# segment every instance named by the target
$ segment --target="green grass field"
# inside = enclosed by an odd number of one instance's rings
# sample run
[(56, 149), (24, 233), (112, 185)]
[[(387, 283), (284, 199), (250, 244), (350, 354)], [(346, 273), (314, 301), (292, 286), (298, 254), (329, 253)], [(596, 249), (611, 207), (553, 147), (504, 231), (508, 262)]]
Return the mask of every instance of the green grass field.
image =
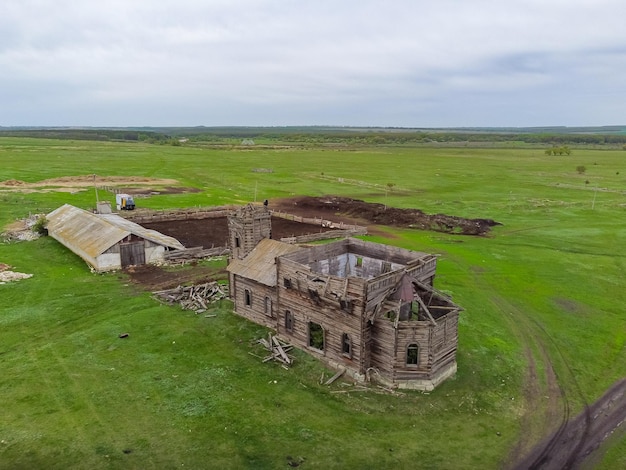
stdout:
[[(520, 438), (528, 445), (547, 429), (524, 428), (527, 351), (531, 351), (542, 370), (538, 345), (545, 347), (575, 413), (601, 395), (613, 382), (626, 376), (626, 151), (574, 149), (572, 156), (547, 157), (542, 149), (410, 148), (374, 147), (370, 148), (214, 149), (200, 147), (12, 138), (0, 138), (0, 181), (12, 179), (33, 182), (56, 177), (94, 174), (178, 179), (181, 186), (200, 188), (202, 192), (138, 198), (138, 205), (155, 209), (217, 205), (304, 195), (338, 194), (399, 207), (417, 207), (427, 212), (493, 219), (502, 223), (487, 239), (429, 232), (386, 229), (390, 236), (370, 239), (440, 255), (436, 287), (448, 293), (465, 309), (461, 317), (457, 376), (429, 394), (408, 391), (397, 397), (370, 392), (345, 393), (349, 388), (336, 382), (330, 387), (319, 385), (320, 374), (332, 374), (305, 354), (297, 354), (297, 366), (287, 371), (274, 364), (262, 364), (252, 353), (262, 354), (253, 343), (265, 330), (231, 314), (228, 300), (216, 307), (212, 319), (159, 304), (127, 282), (124, 274), (93, 275), (83, 261), (50, 238), (0, 245), (0, 261), (34, 277), (0, 287), (0, 468), (286, 468), (299, 463), (301, 468), (500, 468)], [(47, 212), (66, 202), (86, 209), (95, 206), (94, 189), (77, 192), (0, 192), (0, 227), (30, 213)], [(610, 440), (599, 468), (626, 468), (626, 439), (621, 435)], [(253, 172), (254, 167), (272, 169), (272, 173)]]

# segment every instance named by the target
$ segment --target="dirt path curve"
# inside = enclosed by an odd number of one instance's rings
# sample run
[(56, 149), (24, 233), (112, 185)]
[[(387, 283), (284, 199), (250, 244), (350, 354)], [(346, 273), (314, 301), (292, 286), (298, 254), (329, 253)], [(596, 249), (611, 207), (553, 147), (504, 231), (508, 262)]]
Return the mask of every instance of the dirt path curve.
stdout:
[(597, 401), (592, 405), (585, 408), (581, 414), (570, 420), (542, 441), (523, 459), (514, 466), (515, 470), (530, 469), (555, 470), (580, 468), (586, 461), (594, 458), (593, 454), (608, 437), (615, 432), (624, 432), (623, 425), (626, 420), (626, 378), (617, 382)]
[[(624, 430), (620, 428), (626, 419), (626, 378), (615, 384), (594, 404), (589, 405), (579, 386), (574, 373), (550, 335), (539, 322), (534, 320), (510, 302), (494, 293), (489, 299), (496, 310), (500, 311), (507, 324), (522, 346), (527, 362), (523, 392), (523, 403), (520, 416), (520, 437), (502, 466), (516, 470), (555, 470), (579, 468), (600, 446), (602, 442), (616, 430)], [(584, 404), (583, 411), (576, 417), (571, 416), (573, 401)], [(489, 285), (481, 279), (480, 273), (475, 273), (475, 283), (479, 289), (489, 290)]]
[[(518, 468), (516, 464), (529, 454), (538, 440), (542, 439), (546, 432), (556, 432), (563, 427), (569, 418), (569, 403), (565, 391), (561, 386), (544, 340), (534, 324), (529, 319), (525, 313), (505, 299), (493, 293), (489, 299), (497, 311), (501, 312), (511, 331), (522, 346), (527, 363), (522, 394), (523, 401), (520, 413), (520, 438), (509, 454), (504, 465), (509, 468)], [(476, 286), (486, 291), (491, 290), (478, 274), (475, 277)]]
[[(624, 431), (621, 427), (626, 420), (626, 378), (616, 383), (594, 404), (589, 405), (579, 386), (574, 373), (555, 343), (541, 324), (533, 320), (517, 308), (498, 296), (493, 296), (491, 300), (507, 319), (512, 332), (517, 336), (523, 346), (528, 363), (523, 393), (524, 407), (520, 420), (521, 430), (519, 440), (508, 456), (506, 467), (516, 470), (558, 470), (579, 468), (600, 446), (604, 440), (617, 430)], [(576, 399), (584, 404), (583, 411), (576, 417), (571, 416), (572, 402)], [(554, 363), (561, 365), (558, 369), (563, 376), (559, 376)], [(552, 346), (553, 351), (552, 355), (548, 346)]]

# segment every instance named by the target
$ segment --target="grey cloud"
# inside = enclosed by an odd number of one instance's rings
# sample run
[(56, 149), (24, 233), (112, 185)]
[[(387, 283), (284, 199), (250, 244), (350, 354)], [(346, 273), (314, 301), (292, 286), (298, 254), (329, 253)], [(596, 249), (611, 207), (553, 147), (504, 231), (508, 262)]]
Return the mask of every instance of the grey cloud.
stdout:
[(614, 101), (626, 101), (624, 85), (626, 33), (621, 24), (626, 4), (616, 0), (554, 0), (472, 1), (315, 1), (244, 0), (234, 1), (118, 1), (96, 2), (9, 0), (5, 14), (0, 17), (0, 95), (6, 98), (0, 111), (0, 125), (252, 125), (315, 124), (416, 126), (543, 125), (546, 118), (536, 111), (536, 103), (546, 103), (558, 110), (548, 124), (620, 124), (626, 119)]

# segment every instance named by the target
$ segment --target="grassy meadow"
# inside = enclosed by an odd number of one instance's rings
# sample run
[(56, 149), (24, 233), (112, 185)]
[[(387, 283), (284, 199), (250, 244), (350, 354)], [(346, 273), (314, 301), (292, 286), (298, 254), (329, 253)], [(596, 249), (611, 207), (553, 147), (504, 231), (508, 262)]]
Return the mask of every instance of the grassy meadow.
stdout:
[[(548, 156), (539, 148), (412, 148), (406, 147), (222, 148), (0, 137), (0, 182), (11, 179), (32, 182), (65, 176), (89, 175), (166, 177), (202, 191), (137, 198), (137, 206), (157, 209), (242, 203), (302, 195), (341, 195), (394, 206), (501, 222), (489, 237), (468, 237), (432, 232), (383, 228), (387, 235), (366, 238), (440, 255), (436, 285), (466, 310), (461, 314), (457, 375), (431, 393), (404, 392), (399, 396), (352, 391), (345, 385), (320, 386), (320, 376), (333, 373), (300, 352), (295, 367), (288, 371), (275, 364), (264, 364), (252, 354), (263, 354), (254, 343), (266, 330), (233, 315), (228, 300), (215, 307), (210, 318), (158, 304), (120, 273), (93, 275), (83, 261), (49, 237), (30, 242), (0, 243), (0, 261), (34, 277), (0, 287), (0, 469), (64, 468), (293, 468), (500, 468), (548, 431), (531, 413), (549, 405), (528, 399), (528, 387), (535, 386), (536, 397), (548, 394), (544, 370), (551, 363), (574, 414), (599, 397), (613, 382), (626, 376), (626, 151), (574, 149), (571, 156)], [(31, 213), (49, 212), (65, 202), (88, 209), (95, 205), (94, 188), (74, 193), (42, 190), (38, 192), (0, 192), (0, 228)], [(622, 433), (607, 443), (597, 468), (626, 468), (626, 440)], [(535, 364), (538, 378), (532, 382), (527, 375), (529, 361)], [(100, 199), (115, 197), (101, 191)], [(273, 172), (253, 172), (260, 167)]]

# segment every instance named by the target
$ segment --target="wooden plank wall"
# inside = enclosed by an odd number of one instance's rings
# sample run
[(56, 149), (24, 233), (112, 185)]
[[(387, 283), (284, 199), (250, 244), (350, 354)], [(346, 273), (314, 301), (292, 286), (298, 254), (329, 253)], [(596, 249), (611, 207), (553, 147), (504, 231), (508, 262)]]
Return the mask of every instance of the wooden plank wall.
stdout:
[(310, 218), (302, 217), (279, 211), (272, 211), (272, 216), (301, 223), (319, 226), (333, 229), (344, 230), (353, 230), (359, 233), (367, 233), (367, 228), (354, 224), (347, 224), (343, 222), (334, 222), (320, 218)]
[[(359, 372), (363, 371), (361, 355), (362, 349), (361, 310), (357, 304), (348, 312), (342, 309), (339, 302), (331, 297), (324, 297), (325, 285), (328, 285), (327, 292), (346, 292), (346, 297), (358, 298), (364, 288), (360, 279), (351, 279), (346, 283), (345, 279), (325, 278), (324, 286), (318, 283), (321, 295), (319, 299), (311, 296), (309, 290), (312, 279), (320, 277), (297, 263), (280, 257), (278, 264), (278, 277), (279, 333), (289, 339), (294, 345), (324, 356), (325, 359), (343, 363)], [(317, 323), (324, 329), (325, 337), (325, 348), (322, 353), (309, 346), (309, 322)], [(345, 357), (342, 348), (342, 337), (344, 333), (349, 335), (352, 345), (352, 358)], [(292, 332), (286, 331), (284, 319), (287, 310), (291, 311), (294, 317), (294, 327)], [(291, 288), (285, 288), (283, 278), (291, 279)]]
[(394, 381), (394, 367), (396, 352), (395, 348), (396, 342), (396, 334), (397, 330), (393, 327), (393, 323), (385, 318), (375, 320), (371, 327), (371, 335), (370, 360), (369, 367), (375, 368), (379, 374), (388, 380)]
[(458, 319), (459, 315), (458, 311), (453, 311), (437, 320), (437, 339), (433, 333), (433, 343), (437, 345), (433, 348), (432, 373), (433, 375), (440, 369), (456, 361), (456, 355), (458, 340)]
[[(275, 329), (278, 321), (277, 302), (275, 290), (266, 286), (235, 275), (234, 289), (231, 295), (234, 295), (234, 309), (236, 313), (258, 324)], [(272, 304), (272, 316), (266, 315), (265, 310), (265, 297), (270, 297)], [(246, 305), (245, 301), (246, 297), (245, 292), (247, 288), (251, 294), (251, 305)]]
[(118, 214), (127, 219), (140, 224), (145, 223), (167, 221), (198, 219), (206, 219), (227, 217), (237, 206), (220, 206), (218, 207), (170, 210), (160, 211), (154, 211), (147, 209), (140, 209), (133, 211), (122, 211)]
[[(406, 321), (398, 323), (398, 332), (397, 353), (394, 364), (395, 370), (395, 380), (405, 380), (415, 378), (426, 378), (430, 376), (432, 364), (431, 347), (430, 337), (433, 326), (430, 322), (422, 321)], [(413, 343), (417, 343), (419, 347), (418, 363), (417, 366), (408, 366), (406, 363), (406, 353), (408, 346)]]
[(417, 262), (418, 259), (432, 257), (432, 255), (413, 251), (393, 246), (370, 242), (357, 239), (348, 239), (349, 252), (356, 254), (387, 261), (398, 264), (407, 265)]
[(411, 277), (415, 278), (421, 282), (431, 285), (436, 273), (436, 265), (437, 261), (435, 257), (424, 260), (412, 266), (407, 267), (407, 272)]
[(348, 237), (359, 235), (367, 235), (367, 228), (363, 227), (359, 229), (339, 230), (332, 230), (313, 234), (281, 238), (280, 241), (293, 244), (300, 243), (307, 243), (315, 241), (325, 240), (337, 238)]
[[(458, 312), (454, 311), (438, 319), (435, 325), (425, 321), (412, 321), (398, 322), (398, 352), (395, 363), (396, 373), (395, 380), (408, 380), (418, 378), (433, 378), (439, 370), (456, 361), (456, 355), (458, 335)], [(419, 347), (418, 367), (406, 366), (406, 349), (410, 343), (417, 343)]]

